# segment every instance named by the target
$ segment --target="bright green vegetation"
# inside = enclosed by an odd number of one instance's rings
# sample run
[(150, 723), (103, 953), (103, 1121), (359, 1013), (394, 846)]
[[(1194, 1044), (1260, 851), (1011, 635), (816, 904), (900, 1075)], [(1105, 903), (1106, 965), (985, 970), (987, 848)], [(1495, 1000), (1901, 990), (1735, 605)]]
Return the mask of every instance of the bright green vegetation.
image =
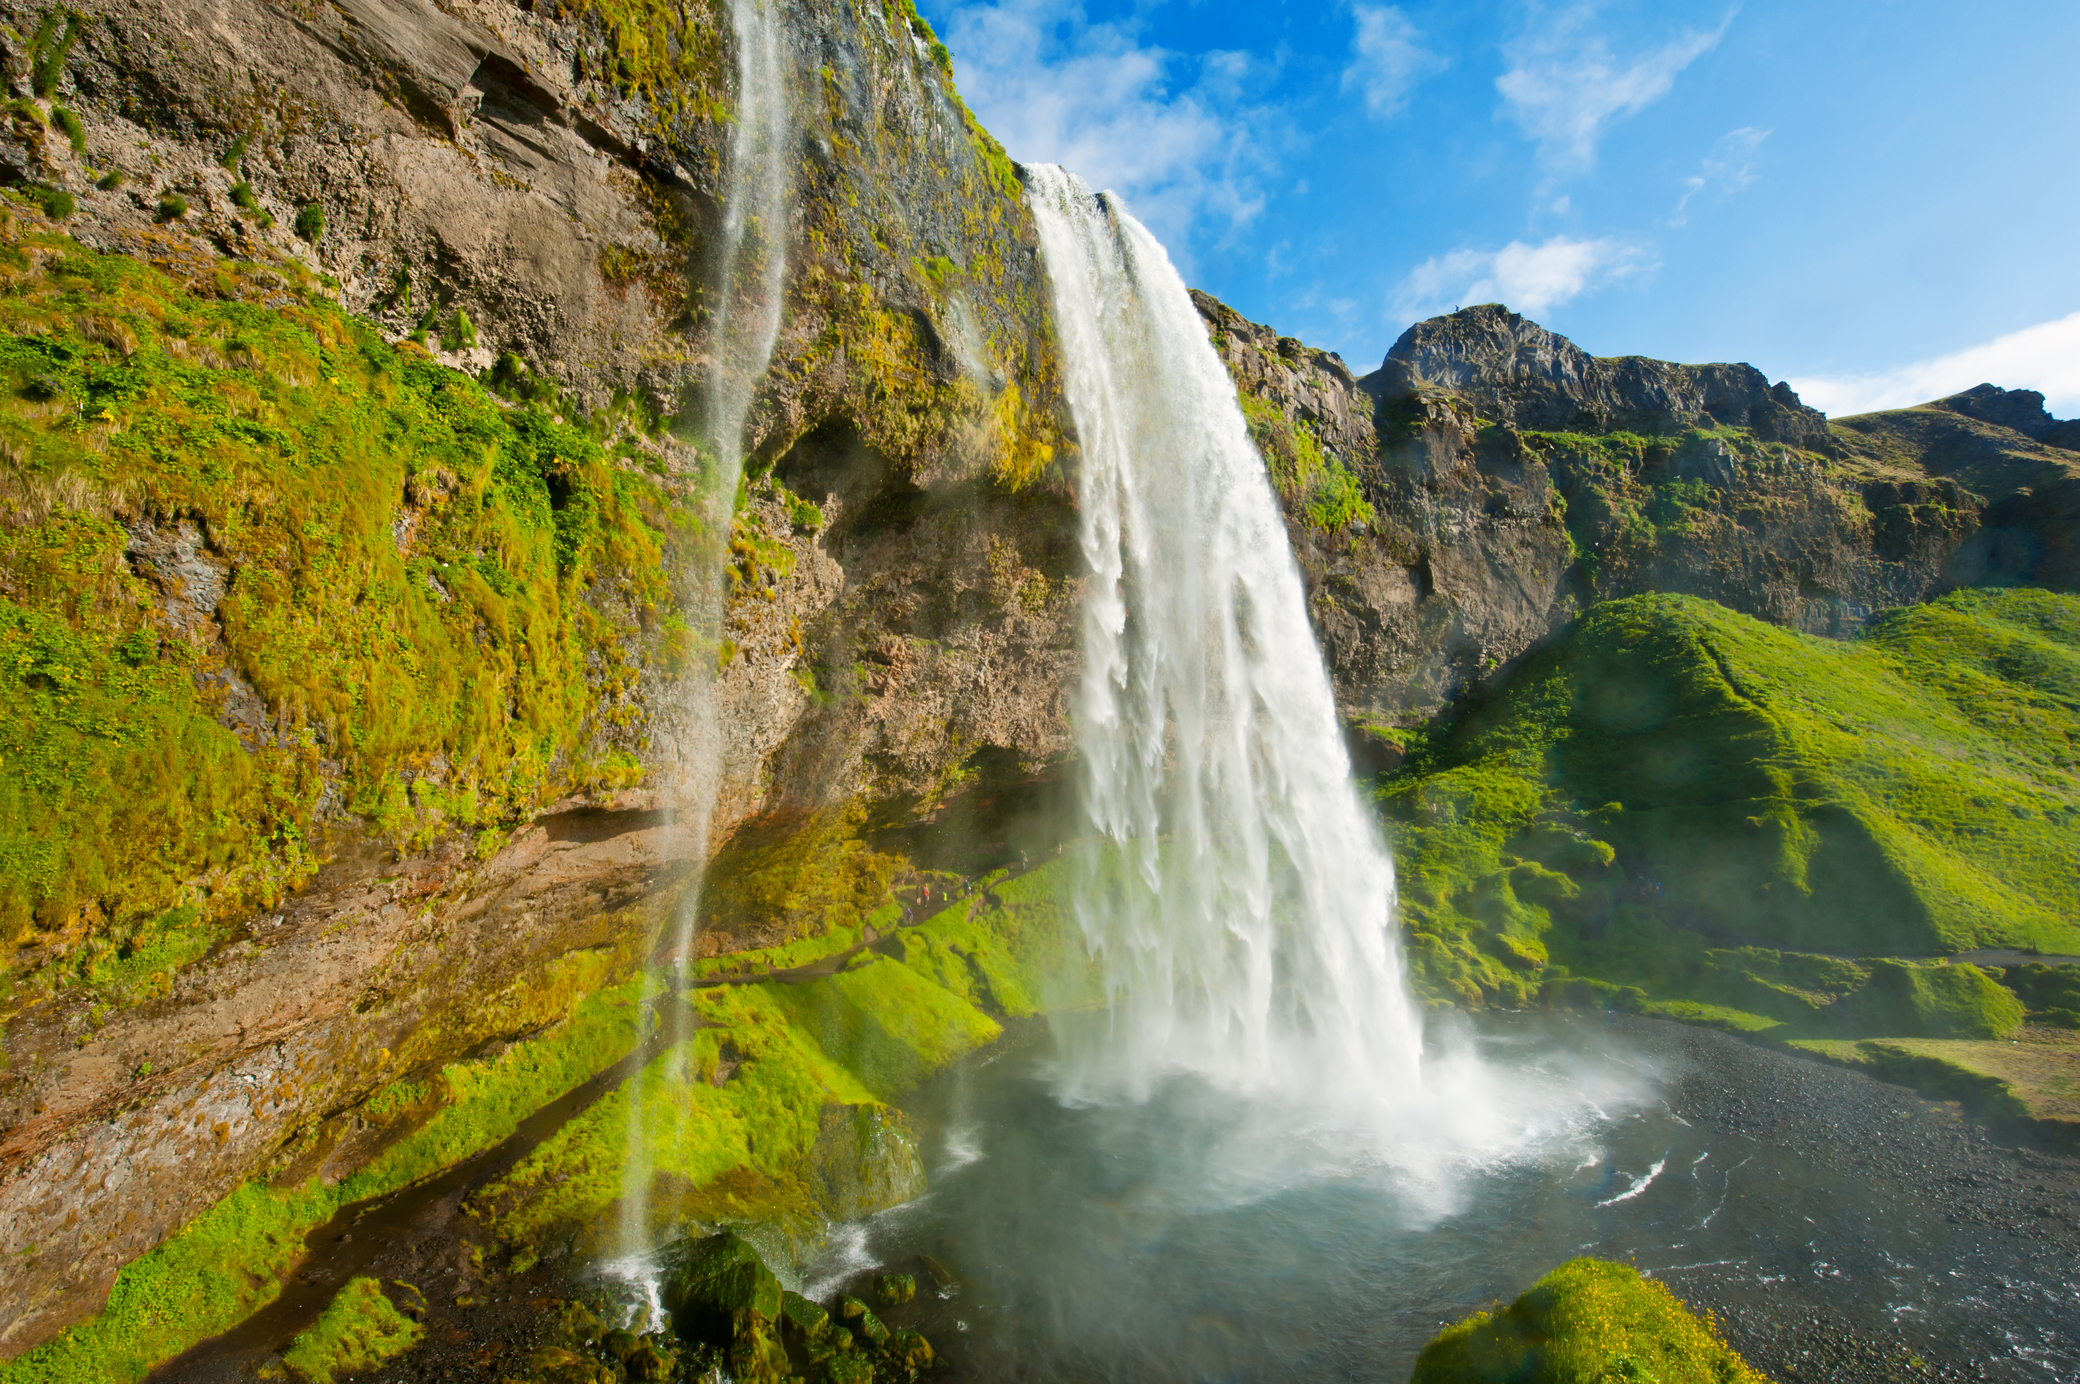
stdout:
[[(1067, 865), (1055, 862), (994, 888), (996, 903), (971, 899), (852, 957), (837, 974), (796, 985), (771, 982), (699, 989), (690, 998), (705, 1026), (649, 1063), (639, 1075), (572, 1121), (474, 1202), (476, 1210), (502, 1239), (531, 1243), (553, 1229), (599, 1225), (622, 1193), (633, 1104), (640, 1112), (653, 1178), (652, 1211), (660, 1221), (786, 1220), (817, 1212), (824, 1196), (810, 1159), (833, 1106), (893, 1119), (883, 1108), (932, 1071), (999, 1036), (1003, 1019), (1032, 1016), (1043, 1007), (1096, 999), (1075, 924), (1063, 902)], [(789, 958), (753, 952), (741, 959), (751, 965)]]
[(229, 1328), (278, 1295), (282, 1277), (301, 1255), (306, 1234), (354, 1202), (402, 1188), (505, 1139), (531, 1113), (627, 1055), (640, 1042), (639, 1002), (645, 982), (640, 977), (583, 999), (565, 1022), (490, 1059), (450, 1064), (426, 1079), (398, 1081), (373, 1095), (361, 1111), (373, 1123), (397, 1121), (409, 1131), (354, 1174), (327, 1188), (316, 1175), (292, 1187), (274, 1188), (262, 1177), (245, 1183), (170, 1239), (122, 1269), (102, 1312), (0, 1368), (0, 1384), (101, 1384), (142, 1379), (151, 1367)]
[(1697, 1318), (1660, 1282), (1646, 1279), (1628, 1265), (1582, 1257), (1547, 1274), (1510, 1305), (1478, 1313), (1441, 1332), (1420, 1354), (1410, 1384), (1647, 1384), (1766, 1384), (1766, 1380), (1721, 1340), (1711, 1318)]
[(453, 832), (497, 833), (540, 803), (578, 788), (625, 784), (635, 761), (612, 742), (653, 625), (669, 605), (662, 547), (692, 538), (691, 520), (637, 463), (640, 439), (571, 424), (542, 402), (516, 407), (347, 317), (294, 267), (225, 262), (194, 292), (147, 265), (0, 220), (0, 691), (12, 713), (0, 730), (0, 944), (38, 925), (61, 952), (183, 913), (200, 927), (274, 897), (310, 872), (306, 841), (320, 796), (334, 791), (356, 818), (404, 848)]
[(1352, 471), (1323, 447), (1312, 426), (1303, 420), (1293, 420), (1278, 404), (1242, 391), (1237, 394), (1248, 426), (1276, 489), (1288, 503), (1298, 502), (1315, 527), (1334, 533), (1357, 523), (1373, 523), (1377, 515)]
[(1395, 833), (1412, 967), (1419, 988), (1434, 998), (1469, 1004), (1688, 1002), (1705, 1021), (1846, 1036), (1990, 1036), (2015, 1027), (2023, 1006), (1975, 967), (1841, 958), (1929, 956), (1983, 945), (2071, 950), (2080, 933), (2080, 879), (2069, 866), (2080, 815), (2080, 598), (2037, 590), (1968, 591), (1881, 617), (1847, 645), (1788, 632), (1691, 597), (1643, 596), (1593, 607), (1555, 646), (1529, 659), (1498, 698), (1416, 745), (1405, 768), (1378, 786)]
[[(282, 1357), (284, 1364), (310, 1384), (334, 1384), (335, 1377), (370, 1369), (410, 1348), (424, 1335), (424, 1327), (398, 1310), (377, 1279), (364, 1276), (351, 1279), (308, 1330), (298, 1334)], [(419, 1296), (409, 1284), (392, 1285), (399, 1296), (409, 1299)]]

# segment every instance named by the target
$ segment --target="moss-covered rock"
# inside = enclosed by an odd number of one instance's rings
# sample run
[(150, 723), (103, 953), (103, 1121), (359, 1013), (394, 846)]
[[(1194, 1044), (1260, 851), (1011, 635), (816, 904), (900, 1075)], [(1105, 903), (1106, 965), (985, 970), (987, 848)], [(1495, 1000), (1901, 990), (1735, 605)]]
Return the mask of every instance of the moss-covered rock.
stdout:
[[(409, 1349), (425, 1334), (420, 1322), (400, 1312), (378, 1279), (362, 1276), (351, 1279), (308, 1330), (298, 1334), (282, 1357), (284, 1364), (309, 1384), (332, 1384), (337, 1377), (368, 1370)], [(417, 1295), (408, 1285), (394, 1285), (394, 1290), (410, 1298)], [(424, 1303), (418, 1303), (419, 1314), (423, 1315)]]
[(1606, 1381), (1657, 1381), (1661, 1384), (1766, 1384), (1765, 1380), (1721, 1340), (1711, 1320), (1696, 1317), (1658, 1281), (1645, 1279), (1631, 1266), (1586, 1258), (1571, 1261), (1543, 1277), (1513, 1303), (1477, 1313), (1440, 1333), (1419, 1354), (1411, 1384), (1602, 1384)]

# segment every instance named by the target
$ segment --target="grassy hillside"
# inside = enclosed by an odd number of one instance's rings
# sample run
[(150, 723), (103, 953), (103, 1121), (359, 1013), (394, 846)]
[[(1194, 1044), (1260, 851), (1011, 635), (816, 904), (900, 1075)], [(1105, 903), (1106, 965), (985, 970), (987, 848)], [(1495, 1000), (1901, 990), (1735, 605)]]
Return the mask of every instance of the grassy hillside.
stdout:
[(1883, 616), (1851, 644), (1786, 632), (1692, 597), (1644, 596), (1598, 606), (1521, 669), (1498, 698), (1414, 747), (1404, 769), (1379, 783), (1379, 799), (1394, 824), (1416, 981), (1436, 998), (1520, 1004), (1543, 986), (1634, 986), (1652, 995), (1782, 1018), (1811, 1018), (1840, 998), (1862, 996), (1826, 1017), (1878, 1033), (1974, 1033), (2003, 1021), (2013, 1001), (1970, 968), (1882, 977), (1854, 957), (1920, 957), (1993, 944), (2071, 952), (2080, 940), (2080, 878), (2071, 865), (2080, 823), (2080, 598), (2035, 589), (1968, 591)]
[(635, 775), (617, 707), (672, 619), (660, 548), (691, 536), (686, 512), (625, 429), (573, 426), (548, 405), (505, 400), (408, 342), (393, 345), (337, 308), (319, 282), (291, 266), (199, 261), (168, 241), (160, 265), (91, 252), (33, 219), (0, 211), (0, 692), (11, 712), (0, 729), (0, 945), (31, 928), (90, 967), (140, 950), (195, 950), (163, 936), (269, 898), (310, 868), (302, 843), (321, 818), (364, 823), (405, 844), (451, 831), (492, 831), (546, 797)]

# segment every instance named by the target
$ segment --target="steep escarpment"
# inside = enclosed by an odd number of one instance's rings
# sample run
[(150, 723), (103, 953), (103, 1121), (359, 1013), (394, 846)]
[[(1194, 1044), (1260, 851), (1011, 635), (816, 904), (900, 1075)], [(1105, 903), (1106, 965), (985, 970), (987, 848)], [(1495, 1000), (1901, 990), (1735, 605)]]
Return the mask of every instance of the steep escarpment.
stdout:
[(2001, 423), (1969, 401), (1830, 423), (1749, 367), (1596, 358), (1531, 322), (1492, 304), (1415, 325), (1398, 341), (1380, 370), (1358, 381), (1207, 299), (1200, 306), (1244, 397), (1276, 416), (1258, 424), (1260, 441), (1281, 428), (1334, 447), (1338, 464), (1359, 481), (1366, 522), (1331, 524), (1289, 497), (1290, 532), (1310, 586), (1312, 612), (1344, 711), (1377, 764), (1399, 757), (1394, 726), (1413, 726), (1460, 696), (1493, 690), (1496, 674), (1596, 603), (1648, 592), (1689, 593), (1784, 627), (1839, 637), (1853, 633), (1877, 612), (1981, 581), (2023, 580), (2070, 588), (2070, 486), (2076, 461), (2037, 404), (2000, 405)]
[[(632, 977), (696, 858), (751, 820), (753, 841), (796, 843), (794, 876), (843, 884), (710, 923), (711, 949), (768, 944), (865, 918), (915, 877), (909, 861), (856, 839), (933, 820), (976, 786), (1026, 782), (1062, 755), (1072, 599), (1060, 390), (1029, 221), (1009, 164), (961, 107), (927, 30), (905, 6), (807, 5), (785, 33), (793, 124), (786, 222), (756, 228), (790, 263), (775, 360), (754, 394), (743, 488), (715, 524), (706, 409), (717, 361), (714, 247), (729, 180), (736, 63), (722, 8), (445, 6), (375, 1), (289, 13), (267, 6), (110, 5), (84, 17), (8, 10), (6, 458), (0, 592), (18, 720), (7, 733), (0, 876), (9, 955), (0, 1240), (39, 1271), (7, 1278), (1, 1352), (19, 1353), (93, 1310), (123, 1263), (245, 1187), (347, 1177), (427, 1123), (504, 1045), (584, 1032), (585, 1006)], [(721, 776), (707, 840), (674, 816), (704, 727), (721, 727)], [(640, 1009), (612, 1042), (571, 1039), (539, 1103), (619, 1059), (642, 1035)], [(686, 694), (692, 669), (713, 669), (713, 719)], [(712, 625), (698, 607), (705, 574), (719, 574), (725, 605)], [(484, 1148), (490, 1125), (441, 1156)]]

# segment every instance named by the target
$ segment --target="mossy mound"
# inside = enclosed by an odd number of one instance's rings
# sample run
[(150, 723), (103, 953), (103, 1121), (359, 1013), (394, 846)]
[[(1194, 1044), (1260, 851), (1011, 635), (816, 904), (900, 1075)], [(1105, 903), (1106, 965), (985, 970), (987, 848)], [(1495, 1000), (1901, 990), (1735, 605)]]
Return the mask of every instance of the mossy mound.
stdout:
[(337, 1377), (368, 1370), (411, 1348), (425, 1333), (419, 1321), (401, 1311), (391, 1296), (393, 1292), (420, 1316), (425, 1305), (410, 1285), (392, 1284), (389, 1292), (374, 1278), (363, 1276), (352, 1279), (328, 1305), (312, 1327), (297, 1335), (281, 1359), (298, 1377), (312, 1384), (332, 1384)]
[(1622, 1381), (1655, 1381), (1659, 1384), (1766, 1384), (1766, 1380), (1721, 1340), (1711, 1320), (1697, 1318), (1659, 1282), (1646, 1279), (1629, 1266), (1582, 1257), (1547, 1274), (1509, 1306), (1478, 1313), (1447, 1329), (1423, 1348), (1410, 1384), (1618, 1384)]
[(2024, 1003), (1980, 969), (1968, 964), (1917, 966), (1886, 960), (1871, 961), (1869, 980), (1839, 1005), (1844, 1025), (1856, 1031), (1902, 1037), (1991, 1038), (2003, 1037), (2023, 1023)]
[(1916, 956), (1993, 945), (2067, 949), (2080, 937), (2080, 878), (2071, 870), (2071, 844), (2080, 821), (2080, 597), (2021, 589), (1963, 592), (1875, 620), (1865, 638), (1845, 644), (1785, 631), (1692, 597), (1643, 596), (1594, 607), (1553, 647), (1529, 659), (1497, 697), (1416, 746), (1403, 770), (1381, 781), (1379, 799), (1395, 823), (1413, 973), (1432, 997), (1474, 1004), (1535, 1002), (1545, 980), (1571, 975), (1788, 1019), (1803, 1017), (1860, 987), (1869, 974), (1832, 956)]

